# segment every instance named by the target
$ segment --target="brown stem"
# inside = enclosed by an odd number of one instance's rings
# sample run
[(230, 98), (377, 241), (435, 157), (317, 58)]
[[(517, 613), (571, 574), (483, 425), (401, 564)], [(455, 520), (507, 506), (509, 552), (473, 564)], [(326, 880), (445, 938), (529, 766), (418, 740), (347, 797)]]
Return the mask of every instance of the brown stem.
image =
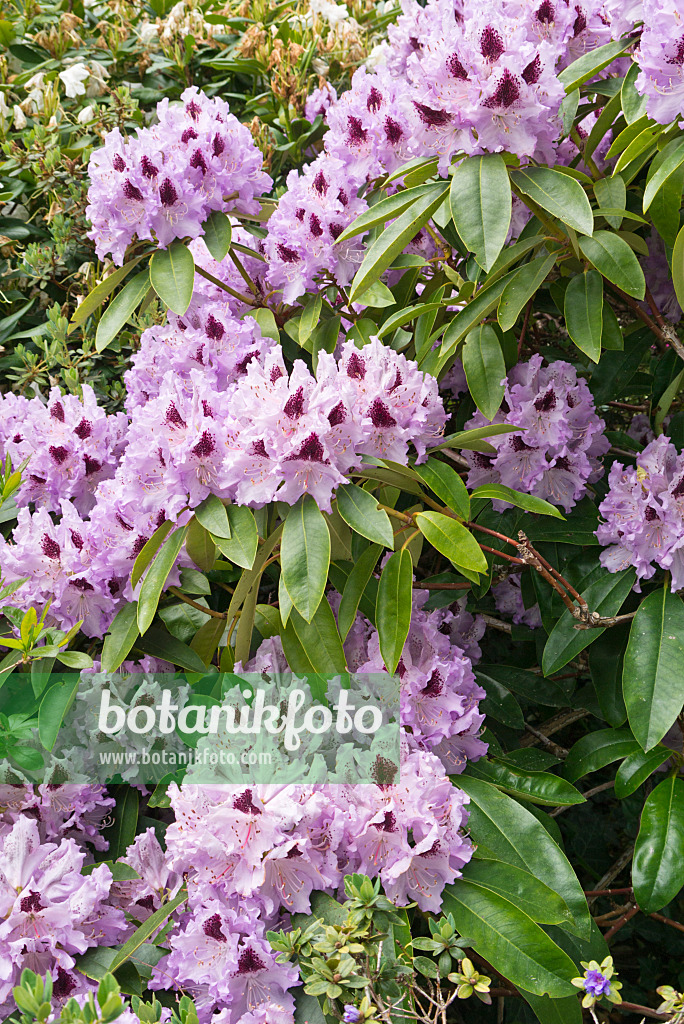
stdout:
[(432, 583), (428, 582), (413, 582), (413, 589), (423, 589), (433, 591), (462, 590), (468, 589), (473, 585), (469, 582), (441, 583)]
[(650, 913), (649, 916), (680, 931), (684, 932), (684, 925), (672, 919), (666, 917), (658, 913)]
[(670, 334), (663, 331), (632, 297), (623, 292), (619, 287), (604, 279), (612, 291), (618, 295), (621, 299), (636, 315), (640, 319), (646, 324), (657, 339), (660, 347), (661, 351), (665, 351), (665, 345), (671, 342)]
[(630, 411), (645, 412), (648, 408), (648, 406), (644, 404), (640, 405), (611, 400), (607, 403), (609, 406), (624, 409)]
[(636, 905), (632, 905), (612, 927), (604, 936), (605, 941), (607, 942), (632, 918), (639, 913), (639, 907)]
[(488, 625), (504, 633), (511, 634), (512, 630), (511, 624), (503, 621), (493, 616), (486, 614), (482, 614), (481, 616), (487, 626)]
[[(611, 780), (584, 792), (582, 795), (587, 799), (601, 792), (608, 790), (614, 786), (614, 780)], [(555, 817), (569, 809), (571, 805), (566, 805), (557, 808), (551, 812), (551, 816)]]
[[(525, 730), (542, 743), (552, 753), (562, 759), (568, 756), (569, 751), (565, 748), (552, 741), (542, 732), (525, 722)], [(521, 742), (521, 746), (526, 745)]]
[(625, 1010), (628, 1012), (633, 1012), (648, 1017), (659, 1020), (666, 1021), (672, 1020), (672, 1015), (660, 1013), (642, 1005), (625, 1001), (614, 1006), (614, 1010)]
[(597, 897), (603, 895), (607, 895), (628, 894), (633, 892), (633, 887), (624, 887), (622, 888), (607, 888), (592, 890), (585, 890), (583, 894), (587, 897)]
[(483, 544), (480, 544), (481, 549), (504, 559), (509, 562), (516, 564), (522, 565), (526, 564), (525, 560), (514, 556), (509, 555), (502, 551)]
[(523, 346), (528, 327), (533, 301), (532, 297), (527, 304), (521, 332), (518, 342), (517, 353), (518, 359), (520, 359), (522, 347)]
[(185, 603), (211, 617), (222, 619), (227, 619), (226, 613), (217, 612), (211, 609), (206, 607), (183, 594), (177, 587), (173, 586), (168, 588), (169, 592), (173, 594)]
[(251, 297), (243, 294), (232, 288), (196, 264), (195, 269), (196, 273), (208, 280), (212, 283), (238, 300), (250, 305), (256, 305), (255, 300)]

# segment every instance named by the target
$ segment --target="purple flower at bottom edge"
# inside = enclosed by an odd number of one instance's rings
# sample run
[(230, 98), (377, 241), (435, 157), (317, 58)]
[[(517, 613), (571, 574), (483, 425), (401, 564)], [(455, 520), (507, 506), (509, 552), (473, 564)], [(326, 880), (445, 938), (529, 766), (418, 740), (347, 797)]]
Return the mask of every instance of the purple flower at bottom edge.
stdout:
[(361, 1019), (361, 1014), (359, 1010), (350, 1004), (346, 1004), (345, 1006), (342, 1020), (347, 1024), (357, 1024)]

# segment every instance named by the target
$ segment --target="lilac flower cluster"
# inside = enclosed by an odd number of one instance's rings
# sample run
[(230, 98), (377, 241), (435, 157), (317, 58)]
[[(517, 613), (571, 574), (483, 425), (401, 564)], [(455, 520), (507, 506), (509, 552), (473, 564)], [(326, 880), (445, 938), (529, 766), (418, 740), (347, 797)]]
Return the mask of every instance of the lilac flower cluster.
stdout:
[(4, 836), (0, 853), (0, 1011), (11, 1012), (10, 998), (13, 986), (17, 984), (22, 970), (28, 968), (41, 975), (50, 969), (56, 982), (56, 995), (62, 998), (90, 988), (91, 984), (75, 972), (75, 956), (94, 946), (113, 946), (124, 940), (129, 929), (122, 911), (110, 903), (112, 874), (108, 865), (100, 864), (87, 875), (80, 873), (86, 855), (73, 839), (62, 839), (59, 843), (42, 841), (37, 820), (22, 812)]
[(679, 0), (643, 0), (643, 17), (644, 25), (636, 58), (640, 71), (635, 83), (637, 90), (646, 96), (646, 109), (649, 117), (662, 124), (668, 124), (681, 117), (684, 103), (684, 10)]
[(41, 843), (70, 839), (85, 849), (90, 846), (99, 851), (106, 850), (108, 845), (102, 834), (105, 819), (116, 802), (108, 796), (104, 787), (96, 784), (75, 785), (50, 782), (37, 786), (19, 783), (18, 777), (16, 781), (0, 783), (0, 837), (6, 837), (20, 818), (25, 815), (37, 823)]
[(601, 555), (601, 564), (612, 573), (634, 565), (639, 580), (651, 578), (658, 567), (670, 571), (672, 592), (684, 587), (684, 458), (666, 436), (662, 435), (651, 442), (636, 458), (636, 468), (626, 468), (620, 463), (613, 463), (609, 476), (609, 491), (599, 510), (604, 520), (595, 533), (602, 545), (610, 545)]
[(11, 393), (0, 397), (0, 447), (5, 455), (9, 455), (15, 468), (28, 461), (16, 498), (21, 507), (33, 503), (53, 512), (60, 511), (60, 501), (70, 499), (80, 514), (86, 514), (94, 505), (94, 492), (102, 480), (112, 477), (126, 444), (127, 417), (121, 413), (109, 416), (98, 406), (94, 392), (90, 386), (84, 384), (82, 401), (73, 395), (62, 395), (57, 387), (52, 389), (46, 405), (39, 398), (29, 400)]
[[(523, 432), (501, 435), (488, 439), (497, 450), (496, 455), (465, 451), (464, 455), (470, 466), (467, 483), (470, 489), (488, 483), (499, 483), (542, 498), (569, 511), (586, 492), (587, 484), (602, 475), (599, 457), (607, 452), (610, 445), (603, 432), (605, 425), (596, 413), (593, 398), (585, 381), (577, 377), (576, 369), (565, 361), (555, 361), (544, 368), (541, 355), (534, 355), (528, 362), (517, 364), (508, 374), (502, 406), (492, 422), (502, 422), (522, 428)], [(465, 428), (484, 427), (490, 422), (478, 411)]]
[(124, 138), (116, 128), (107, 135), (104, 146), (93, 153), (89, 165), (90, 187), (87, 214), (93, 226), (89, 236), (95, 241), (97, 254), (101, 258), (111, 254), (115, 263), (122, 264), (127, 246), (135, 239), (155, 241), (163, 249), (176, 238), (195, 238), (203, 233), (203, 224), (213, 210), (255, 213), (260, 209), (255, 197), (270, 189), (271, 179), (262, 169), (262, 158), (248, 130), (229, 111), (228, 104), (217, 98), (210, 99), (194, 86), (183, 91), (180, 105), (171, 105), (166, 97), (157, 106), (158, 123), (149, 128), (139, 129), (136, 136)]

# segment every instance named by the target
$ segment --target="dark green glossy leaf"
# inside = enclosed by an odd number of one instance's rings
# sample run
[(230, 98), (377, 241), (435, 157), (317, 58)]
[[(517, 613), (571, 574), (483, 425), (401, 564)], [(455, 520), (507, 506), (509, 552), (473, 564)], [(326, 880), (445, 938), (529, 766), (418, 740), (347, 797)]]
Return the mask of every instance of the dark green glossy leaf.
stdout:
[(463, 159), (457, 166), (452, 178), (450, 194), (450, 203), (454, 225), (466, 247), (471, 251), (482, 268), (488, 272), (496, 260), (506, 240), (511, 216), (512, 202), (509, 178), (503, 158), (500, 154), (488, 154)]
[(564, 314), (568, 333), (575, 345), (595, 363), (599, 363), (603, 325), (603, 281), (598, 271), (590, 270), (572, 277), (565, 292)]
[(412, 605), (412, 577), (413, 567), (411, 555), (408, 549), (402, 548), (391, 556), (383, 569), (378, 588), (376, 604), (376, 626), (378, 630), (380, 651), (387, 670), (391, 673), (395, 672), (402, 653), (410, 625)]
[(154, 253), (150, 262), (150, 281), (156, 292), (169, 309), (179, 315), (185, 314), (193, 295), (195, 272), (194, 261), (190, 250), (181, 241), (172, 242), (166, 250), (158, 250)]
[(563, 767), (563, 774), (568, 781), (574, 782), (588, 774), (638, 751), (639, 745), (628, 729), (607, 729), (590, 732), (579, 739), (570, 750)]
[(529, 871), (499, 861), (473, 860), (463, 869), (463, 878), (496, 892), (513, 903), (536, 922), (540, 924), (562, 924), (571, 921), (570, 910), (560, 896), (537, 878)]
[(296, 672), (312, 672), (333, 675), (345, 670), (346, 662), (344, 652), (333, 614), (327, 599), (323, 597), (312, 619), (309, 623), (293, 608), (281, 636), (284, 651), (290, 668)]
[(322, 599), (327, 579), (331, 548), (330, 536), (326, 522), (312, 497), (306, 494), (291, 509), (285, 521), (281, 543), (281, 567), (283, 583), (296, 609), (306, 621), (310, 623)]
[(579, 245), (581, 252), (592, 264), (601, 275), (634, 298), (643, 300), (645, 292), (645, 281), (642, 269), (634, 252), (624, 238), (612, 232), (601, 230), (595, 232), (592, 238), (579, 238)]
[(119, 610), (112, 622), (105, 638), (101, 659), (103, 672), (112, 672), (119, 668), (131, 650), (139, 634), (139, 629), (137, 621), (137, 602), (130, 602)]
[(467, 521), (470, 516), (470, 499), (466, 488), (461, 478), (453, 467), (434, 457), (430, 457), (427, 461), (414, 467), (417, 474), (444, 503), (449, 508), (462, 518)]
[(230, 539), (219, 536), (213, 535), (215, 544), (228, 560), (248, 570), (253, 569), (258, 547), (258, 530), (252, 510), (244, 506), (231, 505), (226, 507), (226, 512), (230, 527), (231, 534)]
[(71, 675), (64, 679), (61, 679), (46, 691), (40, 703), (38, 714), (38, 729), (40, 741), (47, 750), (52, 750), (58, 734), (65, 717), (74, 700), (80, 684), (80, 676), (75, 677)]
[(469, 390), (475, 403), (486, 418), (492, 420), (499, 408), (503, 399), (504, 387), (502, 381), (505, 377), (506, 368), (499, 338), (491, 325), (480, 325), (469, 333), (463, 346), (462, 359)]
[(354, 622), (361, 599), (368, 585), (382, 550), (381, 546), (371, 544), (355, 562), (344, 586), (338, 612), (338, 624), (341, 637), (345, 639)]
[(639, 750), (627, 756), (618, 769), (615, 780), (615, 794), (619, 799), (623, 799), (637, 790), (673, 753), (671, 749), (659, 745), (647, 752)]
[(471, 497), (505, 501), (526, 511), (548, 516), (563, 520), (565, 518), (559, 510), (548, 502), (533, 495), (525, 494), (501, 484), (485, 484), (478, 487), (472, 492)]
[(468, 766), (468, 773), (474, 777), (480, 778), (517, 797), (540, 805), (557, 806), (570, 806), (586, 802), (581, 793), (564, 779), (547, 772), (529, 772), (492, 761), (481, 760)]
[(502, 293), (498, 309), (497, 318), (502, 330), (506, 331), (512, 329), (529, 300), (533, 297), (546, 279), (556, 261), (556, 254), (544, 254), (525, 264), (516, 271)]
[(589, 201), (582, 187), (578, 182), (556, 170), (543, 167), (529, 167), (522, 170), (511, 171), (511, 179), (518, 189), (544, 210), (581, 234), (591, 235), (593, 228), (593, 215)]
[(658, 912), (676, 896), (684, 885), (684, 859), (681, 854), (684, 849), (684, 781), (672, 775), (660, 783), (647, 798), (642, 813), (640, 827), (635, 846), (632, 870), (632, 879), (635, 898), (641, 910), (646, 913)]
[(232, 231), (230, 219), (227, 215), (215, 209), (203, 224), (204, 232), (202, 237), (211, 255), (217, 262), (221, 262), (227, 254), (230, 248), (232, 237)]
[(95, 345), (97, 352), (102, 352), (111, 342), (127, 322), (135, 310), (139, 306), (150, 287), (150, 276), (147, 269), (130, 279), (108, 306), (99, 321), (96, 333)]
[(165, 587), (168, 576), (176, 561), (186, 536), (187, 527), (175, 529), (156, 556), (146, 575), (139, 592), (137, 615), (138, 626), (141, 633), (145, 633), (151, 624), (157, 609), (161, 594)]

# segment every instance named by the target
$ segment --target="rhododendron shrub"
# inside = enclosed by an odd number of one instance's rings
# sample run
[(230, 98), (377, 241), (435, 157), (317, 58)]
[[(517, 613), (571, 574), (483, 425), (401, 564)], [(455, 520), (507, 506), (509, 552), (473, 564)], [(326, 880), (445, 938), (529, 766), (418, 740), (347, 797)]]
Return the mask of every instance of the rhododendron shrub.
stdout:
[[(84, 1004), (109, 970), (131, 1000), (123, 1015), (157, 1024), (178, 1001), (183, 1024), (275, 1024), (452, 1019), (455, 998), (499, 998), (498, 1019), (576, 1020), (603, 998), (654, 1015), (631, 960), (617, 983), (608, 946), (623, 927), (677, 928), (684, 874), (677, 846), (684, 829), (681, 726), (684, 701), (684, 343), (683, 339), (684, 7), (670, 2), (404, 0), (387, 14), (387, 35), (345, 81), (321, 73), (282, 119), (308, 141), (285, 173), (260, 123), (242, 124), (220, 84), (181, 86), (133, 129), (124, 122), (104, 134), (89, 159), (88, 236), (104, 270), (63, 331), (83, 330), (105, 366), (125, 334), (135, 340), (116, 395), (69, 378), (0, 396), (0, 581), (6, 655), (0, 664), (0, 1007), (5, 1017), (37, 981), (20, 972), (51, 973), (55, 1005)], [(399, 694), (396, 745), (380, 734), (362, 753), (310, 731), (297, 757), (264, 775), (172, 765), (141, 780), (134, 760), (149, 752), (211, 749), (182, 726), (112, 739), (97, 716), (104, 693), (121, 709), (156, 710), (167, 678), (177, 708), (245, 708), (239, 682), (258, 681), (276, 707), (294, 678), (306, 698), (335, 706), (352, 675), (379, 677)], [(608, 806), (612, 830), (596, 857), (585, 840)], [(255, 755), (260, 741), (225, 729), (219, 745)], [(312, 4), (311, 18), (345, 23), (347, 5)], [(328, 771), (327, 782), (302, 772), (308, 756)], [(668, 1013), (680, 996), (662, 985)]]

